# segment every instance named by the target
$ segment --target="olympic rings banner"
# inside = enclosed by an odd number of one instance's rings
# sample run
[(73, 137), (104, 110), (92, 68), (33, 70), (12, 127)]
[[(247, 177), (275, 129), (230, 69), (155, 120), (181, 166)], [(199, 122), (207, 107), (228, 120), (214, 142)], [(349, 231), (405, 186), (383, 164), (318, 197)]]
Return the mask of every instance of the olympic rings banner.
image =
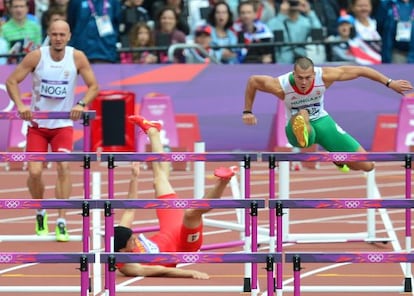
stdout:
[[(241, 114), (243, 109), (245, 85), (250, 75), (257, 74), (276, 76), (292, 70), (291, 65), (210, 65), (206, 64), (182, 65), (177, 64), (161, 65), (136, 65), (92, 65), (102, 90), (116, 90), (131, 91), (136, 94), (136, 105), (140, 104), (144, 96), (153, 93), (160, 93), (172, 97), (175, 114), (196, 114), (198, 117), (202, 141), (206, 142), (206, 151), (268, 151), (274, 149), (269, 144), (273, 136), (272, 124), (277, 108), (277, 99), (269, 94), (258, 93), (253, 112), (258, 116), (258, 126), (247, 126), (242, 123)], [(378, 114), (398, 114), (401, 96), (382, 85), (367, 79), (362, 78), (357, 80), (337, 83), (330, 87), (326, 93), (325, 107), (343, 129), (350, 133), (367, 149), (371, 148)], [(412, 75), (412, 66), (408, 64), (384, 65), (374, 66), (386, 75), (395, 79), (410, 79)], [(4, 82), (16, 65), (2, 66), (0, 77), (0, 111), (12, 110), (12, 106), (5, 89)], [(75, 124), (75, 147), (79, 152), (82, 148), (82, 126)], [(23, 97), (30, 97), (31, 79), (27, 78), (21, 85)], [(0, 133), (2, 138), (9, 138), (10, 122), (1, 122)], [(79, 100), (83, 97), (85, 89), (82, 79), (79, 79), (79, 87), (75, 90)], [(1, 141), (0, 151), (6, 151), (6, 141)]]

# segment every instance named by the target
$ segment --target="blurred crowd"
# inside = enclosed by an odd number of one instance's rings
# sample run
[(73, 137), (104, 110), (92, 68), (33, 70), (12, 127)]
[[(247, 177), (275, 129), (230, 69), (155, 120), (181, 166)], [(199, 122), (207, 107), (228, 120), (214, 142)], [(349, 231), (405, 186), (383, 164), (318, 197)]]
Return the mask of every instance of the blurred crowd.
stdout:
[(229, 64), (252, 63), (270, 63), (291, 64), (297, 56), (309, 56), (316, 63), (336, 62), (368, 65), (384, 63), (414, 63), (414, 0), (186, 0), (0, 0), (0, 64), (18, 63), (25, 54), (35, 48), (48, 45), (47, 28), (53, 20), (64, 19), (69, 23), (72, 35), (69, 45), (83, 51), (91, 63), (214, 63)]

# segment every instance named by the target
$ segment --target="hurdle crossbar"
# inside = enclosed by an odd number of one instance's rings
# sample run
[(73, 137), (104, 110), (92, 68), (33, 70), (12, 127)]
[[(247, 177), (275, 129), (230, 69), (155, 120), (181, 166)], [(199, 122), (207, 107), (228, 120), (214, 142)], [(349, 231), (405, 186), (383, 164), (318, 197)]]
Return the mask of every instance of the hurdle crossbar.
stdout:
[(403, 262), (410, 263), (414, 262), (414, 253), (388, 252), (356, 252), (350, 253), (326, 252), (322, 253), (310, 252), (302, 252), (298, 253), (285, 253), (285, 261), (293, 263), (294, 281), (294, 289), (293, 287), (294, 296), (300, 296), (301, 291), (305, 291), (313, 292), (317, 291), (322, 292), (397, 292), (403, 293), (412, 292), (411, 287), (412, 278), (409, 282), (405, 281), (403, 286), (358, 286), (352, 285), (352, 287), (346, 286), (315, 286), (301, 287), (300, 278), (301, 262), (316, 263), (399, 263)]
[(169, 200), (165, 199), (145, 199), (135, 200), (127, 199), (105, 200), (81, 200), (77, 199), (69, 200), (48, 200), (26, 199), (9, 199), (7, 200), (0, 200), (0, 209), (37, 209), (41, 208), (50, 209), (104, 209), (109, 206), (113, 208), (120, 208), (124, 209), (128, 208), (147, 209), (169, 209), (198, 208), (207, 209), (220, 208), (224, 209), (229, 208), (248, 208), (253, 205), (258, 208), (265, 208), (265, 200), (261, 199), (240, 200), (228, 199), (206, 199), (202, 200), (198, 199), (173, 199)]
[(278, 161), (290, 161), (313, 162), (346, 162), (379, 161), (385, 162), (388, 161), (405, 161), (407, 157), (412, 157), (414, 154), (406, 153), (395, 152), (385, 153), (380, 153), (372, 152), (368, 153), (356, 152), (352, 153), (344, 152), (320, 152), (298, 153), (287, 152), (285, 153), (261, 153), (261, 160), (268, 161), (271, 157)]
[(378, 208), (414, 208), (414, 200), (400, 199), (384, 199), (370, 200), (358, 198), (352, 199), (347, 198), (345, 199), (338, 199), (301, 199), (279, 200), (269, 200), (269, 208), (277, 208), (281, 206), (285, 208), (300, 208), (305, 209), (309, 208), (322, 209), (355, 209)]
[(217, 162), (238, 161), (242, 161), (248, 158), (253, 161), (257, 160), (258, 153), (239, 153), (235, 152), (219, 153), (212, 152), (206, 153), (182, 152), (150, 153), (138, 153), (134, 154), (128, 153), (102, 153), (101, 156), (102, 161), (137, 161), (150, 162), (154, 161), (173, 162), (189, 162), (206, 161)]
[(97, 161), (97, 155), (92, 153), (78, 152), (66, 153), (56, 152), (52, 153), (44, 152), (0, 152), (0, 162), (71, 162), (84, 161), (86, 157), (91, 161)]
[(0, 292), (76, 292), (80, 292), (80, 296), (87, 296), (89, 289), (88, 264), (95, 262), (95, 255), (90, 253), (65, 253), (61, 252), (49, 253), (40, 253), (32, 252), (28, 253), (12, 252), (0, 252), (0, 264), (17, 264), (40, 263), (79, 263), (81, 272), (80, 281), (80, 286), (0, 286)]
[[(32, 112), (33, 118), (34, 119), (69, 119), (70, 117), (70, 112), (56, 112), (34, 111), (36, 112)], [(19, 111), (10, 111), (8, 112), (0, 112), (0, 120), (4, 119), (13, 120), (21, 120), (21, 118), (18, 112)], [(92, 111), (84, 111), (83, 113), (83, 117), (87, 116), (90, 119), (94, 119), (96, 116), (96, 111), (90, 110)]]
[(265, 208), (265, 201), (262, 199), (240, 200), (228, 199), (142, 199), (138, 200), (124, 199), (117, 199), (115, 200), (96, 200), (96, 206), (102, 208), (109, 205), (114, 208), (120, 208), (127, 209), (125, 208), (148, 209), (187, 209), (191, 208), (208, 209), (219, 208), (223, 209), (232, 208), (248, 208), (254, 205), (259, 208)]
[[(127, 253), (100, 253), (101, 262), (107, 262), (110, 275), (110, 279), (109, 296), (115, 295), (116, 288), (114, 275), (117, 262), (129, 262), (148, 263), (167, 264), (190, 263), (243, 263), (247, 262), (258, 263), (266, 263), (268, 295), (273, 295), (274, 286), (273, 269), (274, 262), (281, 262), (282, 258), (281, 253), (230, 253), (184, 252), (180, 252), (176, 253), (139, 254)], [(185, 288), (181, 287), (178, 288), (180, 292), (194, 292), (194, 288), (186, 286)], [(136, 291), (142, 291), (142, 287), (128, 287), (129, 292)], [(215, 291), (226, 291), (229, 287), (214, 287)], [(151, 290), (154, 292), (160, 292), (158, 285), (157, 287), (147, 288), (146, 291)], [(234, 291), (235, 287), (230, 287)], [(236, 291), (240, 291), (240, 287), (236, 290)]]

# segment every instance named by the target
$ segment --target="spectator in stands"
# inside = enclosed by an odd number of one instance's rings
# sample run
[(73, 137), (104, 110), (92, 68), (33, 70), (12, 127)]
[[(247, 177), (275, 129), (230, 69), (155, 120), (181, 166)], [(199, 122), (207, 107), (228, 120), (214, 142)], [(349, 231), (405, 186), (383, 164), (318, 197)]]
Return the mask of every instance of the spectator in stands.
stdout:
[(338, 1), (334, 0), (309, 0), (312, 9), (316, 14), (321, 23), (324, 33), (324, 37), (337, 34), (337, 20), (340, 15), (340, 7)]
[(256, 19), (266, 23), (275, 16), (275, 8), (266, 0), (252, 0), (252, 1), (255, 6), (256, 15)]
[[(155, 45), (153, 32), (151, 28), (148, 24), (144, 22), (140, 22), (131, 28), (130, 33), (130, 37), (129, 44), (132, 49), (139, 48), (154, 47)], [(157, 54), (153, 51), (147, 50), (145, 51), (129, 52), (125, 52), (121, 53), (121, 63), (128, 63), (149, 64), (153, 64), (158, 62)]]
[[(155, 23), (155, 29), (154, 33), (155, 39), (155, 45), (162, 47), (168, 47), (174, 44), (179, 43), (186, 43), (186, 35), (181, 31), (177, 28), (178, 16), (173, 8), (169, 7), (165, 7), (161, 9)], [(169, 62), (167, 51), (158, 51), (158, 59), (160, 63), (166, 63), (170, 62), (181, 63), (185, 63), (185, 58), (182, 50), (176, 50), (174, 54), (174, 60)]]
[(35, 0), (34, 3), (34, 13), (33, 13), (37, 21), (41, 23), (42, 18), (44, 13), (47, 11), (50, 5), (49, 0)]
[[(261, 43), (271, 42), (273, 38), (273, 35), (268, 26), (259, 20), (256, 20), (256, 12), (254, 3), (250, 1), (240, 2), (238, 9), (239, 20), (233, 24), (233, 30), (237, 33), (238, 43), (244, 44)], [(272, 63), (273, 59), (272, 58), (273, 47), (266, 46), (260, 47), (255, 46), (255, 47), (244, 48), (238, 51), (239, 53), (239, 61), (242, 63)]]
[(43, 41), (44, 39), (43, 45), (48, 44), (49, 39), (47, 35), (47, 30), (52, 22), (56, 21), (57, 20), (66, 20), (66, 10), (64, 7), (60, 6), (52, 6), (43, 14), (44, 18), (42, 21), (44, 21), (45, 26), (42, 30), (44, 34), (43, 35)]
[(120, 34), (120, 41), (122, 47), (130, 47), (130, 42), (129, 44), (131, 29), (138, 23), (145, 23), (150, 21), (150, 17), (146, 9), (142, 7), (143, 0), (124, 0), (124, 1), (121, 7), (121, 17), (119, 30)]
[(46, 11), (42, 14), (41, 19), (41, 23), (42, 29), (43, 39), (46, 37), (47, 33), (47, 29), (49, 25), (51, 17), (50, 15), (52, 11), (53, 13), (54, 14), (58, 14), (62, 16), (62, 12), (66, 13), (65, 14), (65, 18), (66, 20), (66, 15), (67, 7), (69, 0), (50, 0), (49, 5)]
[(414, 63), (414, 31), (413, 27), (414, 17), (414, 0), (382, 0), (379, 5), (376, 16), (378, 31), (382, 37), (382, 63)]
[(211, 40), (212, 28), (208, 25), (203, 25), (196, 28), (194, 35), (194, 43), (200, 46), (203, 50), (196, 48), (190, 48), (185, 51), (186, 63), (209, 63), (212, 56), (217, 60), (218, 60), (215, 55), (216, 51), (215, 51), (210, 48)]
[(371, 18), (372, 10), (372, 0), (351, 0), (351, 9), (353, 14), (355, 18), (355, 24), (354, 24), (356, 36), (365, 41), (366, 45), (378, 55), (382, 54), (381, 53), (381, 37), (377, 30), (377, 23), (375, 19)]
[(119, 61), (117, 50), (117, 44), (119, 37), (120, 9), (120, 0), (92, 0), (88, 1), (80, 0), (70, 0), (68, 5), (67, 14), (68, 22), (71, 28), (72, 35), (71, 40), (69, 45), (83, 51), (86, 55), (91, 63), (114, 63)]
[[(232, 13), (234, 17), (234, 19), (237, 19), (238, 17), (238, 7), (241, 1), (239, 0), (225, 0), (225, 1), (229, 6)], [(213, 3), (217, 2), (221, 0), (210, 0), (211, 4), (215, 4)]]
[(160, 11), (167, 7), (172, 8), (175, 12), (177, 16), (177, 23), (176, 25), (177, 29), (181, 31), (186, 35), (190, 34), (190, 28), (188, 24), (187, 17), (188, 19), (188, 13), (185, 8), (184, 1), (182, 0), (164, 0), (162, 1), (156, 1), (154, 2), (152, 10), (154, 14), (153, 17), (154, 20), (158, 18)]
[[(269, 21), (268, 26), (273, 31), (283, 31), (283, 41), (289, 43), (306, 43), (310, 36), (312, 29), (321, 29), (322, 27), (320, 21), (307, 0), (289, 0), (281, 4), (280, 11), (275, 18)], [(307, 56), (306, 45), (300, 46), (282, 46), (277, 48), (275, 52), (275, 58), (277, 63), (286, 63), (290, 64), (294, 63), (295, 59), (300, 56)]]
[[(28, 2), (25, 0), (10, 0), (10, 14), (11, 18), (2, 26), (2, 35), (9, 45), (9, 52), (12, 54), (18, 54), (27, 53), (37, 48), (41, 45), (41, 28), (39, 24), (27, 18), (28, 10)], [(11, 57), (8, 62), (13, 63), (19, 62), (21, 58)]]
[[(212, 8), (208, 16), (208, 22), (211, 27), (211, 45), (216, 46), (236, 45), (238, 42), (237, 37), (231, 29), (233, 25), (233, 16), (229, 6), (225, 1), (218, 1)], [(228, 48), (222, 47), (222, 48), (215, 50), (215, 56), (219, 59), (221, 63), (228, 64), (238, 63), (237, 56), (237, 48)]]
[(5, 23), (7, 12), (7, 4), (6, 0), (0, 0), (0, 26), (4, 21)]
[(327, 38), (327, 41), (343, 41), (340, 43), (335, 43), (330, 46), (331, 52), (331, 61), (338, 62), (345, 62), (354, 63), (356, 62), (355, 57), (351, 51), (349, 41), (355, 37), (355, 30), (354, 26), (355, 20), (351, 15), (345, 15), (338, 18), (337, 27), (337, 34), (331, 35)]
[[(0, 35), (0, 55), (4, 55), (8, 54), (8, 42)], [(0, 57), (0, 65), (4, 65), (7, 64), (7, 57)], [(2, 24), (0, 22), (0, 31), (1, 33), (1, 28)]]
[(199, 26), (204, 25), (207, 23), (206, 19), (212, 8), (212, 4), (211, 6), (209, 0), (193, 0), (187, 2), (188, 6), (188, 22), (190, 29), (190, 34), (193, 34), (195, 29)]
[[(338, 34), (336, 41), (343, 41), (345, 42), (332, 46), (332, 59), (335, 61), (351, 61), (362, 65), (366, 65), (381, 64), (381, 54), (372, 49), (370, 45), (356, 34), (354, 24), (355, 24), (355, 20), (352, 16), (345, 13), (338, 18)], [(330, 40), (335, 40), (335, 38), (331, 38)]]
[(155, 2), (159, 1), (163, 1), (161, 0), (144, 0), (142, 6), (143, 8), (147, 10), (151, 19), (155, 19), (152, 17), (154, 16), (154, 12), (152, 11), (153, 5), (154, 7)]

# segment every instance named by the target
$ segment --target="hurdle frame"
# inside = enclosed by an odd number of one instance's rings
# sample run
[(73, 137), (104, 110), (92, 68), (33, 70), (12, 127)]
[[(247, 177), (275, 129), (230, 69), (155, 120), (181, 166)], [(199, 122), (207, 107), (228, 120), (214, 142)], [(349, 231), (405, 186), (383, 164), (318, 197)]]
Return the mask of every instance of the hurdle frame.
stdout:
[[(307, 162), (305, 161), (316, 162), (353, 161), (405, 161), (405, 167), (409, 161), (411, 164), (411, 159), (407, 160), (411, 155), (399, 153), (392, 153), (388, 154), (382, 153), (372, 153), (322, 152), (296, 153), (289, 152), (283, 153), (272, 152), (272, 153), (262, 153), (262, 160), (267, 160), (269, 163), (269, 199), (275, 199), (276, 197), (274, 186), (275, 180), (275, 170), (277, 160), (279, 163), (279, 199), (285, 200), (289, 199), (289, 162), (294, 161)], [(285, 222), (283, 226), (284, 242), (300, 243), (329, 242), (345, 242), (350, 241), (381, 242), (385, 243), (392, 240), (389, 233), (389, 238), (377, 238), (375, 235), (375, 210), (367, 209), (367, 231), (363, 233), (345, 235), (336, 233), (318, 234), (318, 239), (317, 241), (314, 234), (291, 234), (289, 231), (289, 209), (282, 215)], [(374, 199), (380, 198), (378, 190), (375, 181), (375, 176), (372, 171), (367, 174), (367, 199)], [(387, 212), (381, 210), (380, 215), (385, 225), (391, 223)], [(269, 237), (274, 238), (274, 229), (269, 229)], [(271, 213), (270, 222), (273, 226), (274, 218), (273, 213)], [(406, 169), (406, 177), (407, 177), (409, 169)]]
[[(20, 291), (53, 292), (57, 291), (62, 292), (81, 292), (81, 296), (87, 296), (89, 289), (89, 271), (88, 264), (95, 262), (95, 256), (88, 251), (76, 254), (72, 253), (0, 253), (1, 258), (0, 263), (5, 264), (20, 264), (37, 262), (42, 263), (80, 263), (81, 277), (81, 288), (77, 287), (51, 286), (32, 286), (28, 287), (4, 286), (0, 286), (0, 292), (18, 292)], [(0, 201), (0, 210), (33, 209), (82, 209), (83, 223), (88, 221), (90, 205), (86, 200), (49, 200), (5, 199)], [(84, 240), (89, 240), (89, 228), (83, 227), (83, 236)], [(56, 157), (58, 155), (52, 154)]]
[[(282, 230), (283, 221), (282, 216), (284, 209), (290, 208), (305, 209), (353, 209), (360, 209), (399, 208), (409, 209), (414, 208), (414, 200), (400, 199), (395, 199), (389, 200), (385, 199), (381, 200), (353, 199), (292, 199), (288, 200), (269, 200), (269, 207), (276, 209), (276, 222), (278, 230)], [(404, 277), (404, 287), (402, 292), (412, 292), (412, 276), (410, 268), (403, 269)], [(328, 288), (324, 288), (319, 292), (334, 292), (351, 291), (340, 286), (332, 286)], [(283, 236), (282, 232), (278, 232), (277, 237), (277, 243), (280, 249), (278, 247), (278, 252), (283, 253), (282, 246)], [(357, 287), (353, 287), (352, 291), (358, 291), (361, 292), (368, 291), (368, 286), (358, 286), (362, 290), (357, 290)], [(280, 280), (277, 283), (277, 290), (284, 289)], [(312, 287), (310, 288), (306, 288), (307, 291), (317, 291), (317, 288)], [(405, 217), (410, 223), (406, 223), (406, 227), (411, 224), (411, 217)], [(294, 265), (294, 271), (298, 271), (297, 261)], [(396, 286), (392, 292), (399, 291), (399, 290)], [(280, 275), (281, 269), (277, 269), (278, 274)], [(391, 289), (386, 289), (381, 292), (387, 292)], [(400, 261), (402, 262), (411, 262), (409, 261)], [(315, 253), (307, 253), (311, 255)], [(289, 260), (293, 260), (290, 256)], [(406, 265), (410, 266), (410, 264), (406, 263)], [(315, 261), (307, 261), (310, 262), (317, 262)], [(294, 279), (296, 280), (297, 273)], [(275, 277), (280, 278), (280, 276)]]
[[(147, 200), (143, 199), (137, 200), (118, 200), (107, 200), (103, 205), (105, 208), (105, 219), (110, 221), (111, 209), (118, 208), (127, 209), (125, 208), (146, 209), (155, 209), (159, 208), (174, 209), (201, 208), (209, 208), (207, 209), (219, 208), (223, 209), (228, 208), (250, 208), (251, 212), (251, 236), (251, 246), (257, 246), (257, 223), (258, 209), (260, 208), (264, 208), (264, 200), (252, 200), (214, 199), (164, 199), (158, 200), (151, 199)], [(244, 277), (243, 291), (256, 293), (258, 280), (258, 275), (257, 264), (252, 263), (251, 270), (251, 277)], [(109, 232), (105, 229), (105, 245), (111, 245), (111, 250), (113, 245), (113, 237), (109, 236)], [(105, 282), (109, 287), (109, 282), (113, 279), (109, 275), (105, 274)], [(105, 222), (105, 227), (114, 227), (109, 222)], [(252, 248), (252, 253), (257, 253), (257, 247), (256, 249)], [(109, 267), (107, 265), (108, 271), (111, 271)]]
[[(305, 158), (312, 157), (313, 162), (315, 158), (319, 161), (331, 161), (335, 160), (336, 155), (340, 154), (341, 161), (344, 161), (344, 157), (350, 161), (364, 161), (368, 160), (375, 161), (405, 161), (405, 199), (394, 199), (390, 200), (382, 199), (333, 199), (313, 200), (309, 199), (303, 200), (298, 199), (290, 200), (281, 200), (269, 199), (269, 209), (275, 209), (277, 234), (276, 245), (283, 242), (283, 221), (282, 217), (284, 208), (310, 208), (327, 209), (331, 208), (338, 209), (346, 209), (350, 208), (355, 209), (355, 207), (350, 207), (345, 204), (358, 204), (357, 208), (371, 208), (375, 209), (388, 208), (405, 208), (405, 226), (406, 248), (407, 252), (411, 252), (411, 210), (414, 206), (413, 200), (411, 198), (411, 154), (395, 153), (384, 154), (380, 153), (307, 153), (299, 155), (295, 154), (295, 157)], [(8, 209), (25, 208), (29, 209), (43, 208), (70, 208), (76, 206), (75, 208), (81, 207), (84, 212), (84, 222), (89, 222), (89, 209), (103, 209), (105, 214), (105, 219), (109, 219), (112, 214), (112, 209), (126, 207), (130, 208), (133, 203), (145, 202), (154, 204), (154, 200), (96, 200), (91, 201), (81, 200), (30, 200), (8, 199), (6, 200), (0, 200), (0, 209)], [(12, 155), (21, 154), (31, 161), (63, 161), (56, 159), (64, 157), (63, 156), (73, 160), (85, 155), (96, 161), (96, 154), (78, 153), (69, 154), (65, 153), (0, 153), (0, 161), (10, 160)], [(385, 253), (386, 260), (377, 263), (392, 263), (403, 262), (407, 268), (403, 271), (405, 275), (404, 284), (404, 292), (412, 292), (412, 277), (410, 267), (410, 263), (414, 260), (411, 253), (401, 261), (397, 261), (390, 256), (403, 254), (408, 255), (405, 253), (394, 252), (396, 253)], [(254, 207), (264, 206), (264, 201), (251, 199), (247, 200), (204, 200), (183, 199), (178, 201), (190, 201), (194, 207), (200, 207), (201, 201), (206, 207), (206, 201), (208, 201), (208, 206), (219, 208), (220, 202), (229, 203), (226, 207), (234, 208), (236, 203), (241, 204), (254, 203), (259, 202)], [(161, 154), (148, 153), (144, 154), (138, 154), (131, 156), (136, 158), (147, 157), (152, 157), (152, 161), (167, 161), (172, 159), (184, 153), (163, 153)], [(117, 257), (117, 254), (106, 253), (105, 257), (100, 257), (101, 262), (105, 262), (112, 269), (116, 261), (108, 261), (109, 256)], [(299, 262), (309, 260), (306, 256), (292, 259), (294, 257), (286, 257), (286, 260), (294, 260), (297, 268)], [(257, 231), (257, 221), (250, 224), (252, 232), (251, 237), (257, 241), (257, 233), (253, 233), (255, 228)], [(400, 288), (383, 286), (384, 288), (383, 292), (400, 292)], [(212, 157), (216, 157), (222, 161), (229, 161), (221, 159), (218, 155), (224, 155), (222, 154), (209, 153), (202, 156), (213, 155)], [(341, 253), (324, 253), (321, 255), (331, 255), (331, 258), (336, 258)], [(270, 265), (277, 264), (281, 264), (281, 260), (271, 260), (267, 259), (273, 263), (267, 262)], [(177, 200), (163, 200), (164, 205), (158, 205), (172, 207), (172, 204), (164, 203), (167, 201), (172, 202)], [(279, 269), (276, 269), (276, 278), (282, 278), (283, 272), (279, 273)], [(328, 292), (335, 288), (329, 287), (322, 288), (322, 291)], [(112, 281), (111, 274), (112, 270), (108, 270), (108, 278)], [(306, 288), (313, 292), (318, 286)], [(282, 254), (283, 250), (278, 248), (277, 254)], [(82, 229), (89, 234), (89, 227)], [(295, 278), (299, 276), (299, 269), (295, 274)], [(251, 255), (259, 254), (261, 253), (245, 253)], [(188, 157), (193, 157), (195, 153), (191, 153)], [(277, 284), (276, 291), (281, 292)], [(109, 223), (104, 226), (114, 227)], [(199, 255), (204, 253), (197, 252), (193, 254)], [(350, 292), (357, 292), (354, 287)], [(318, 255), (317, 253), (311, 253), (314, 257)], [(375, 251), (367, 254), (378, 254)], [(165, 256), (171, 256), (171, 253), (166, 253)], [(266, 269), (273, 269), (273, 267), (267, 266)], [(366, 292), (363, 288), (358, 292)], [(156, 256), (160, 254), (147, 254)], [(285, 153), (280, 157), (286, 157)], [(83, 239), (88, 238), (84, 234)], [(96, 256), (89, 253), (87, 255)], [(253, 265), (258, 263), (253, 261)], [(334, 261), (325, 261), (329, 263)], [(364, 264), (369, 262), (360, 262)], [(257, 280), (253, 282), (253, 276), (252, 283), (257, 282)], [(332, 259), (323, 259), (326, 260), (334, 260)], [(115, 155), (110, 153), (112, 157)], [(20, 159), (17, 161), (25, 161)], [(352, 261), (356, 259), (348, 259)], [(180, 257), (180, 254), (175, 255)], [(267, 255), (270, 253), (263, 253)], [(253, 271), (252, 276), (255, 274)], [(371, 289), (371, 287), (365, 289)]]
[[(90, 187), (91, 161), (97, 161), (96, 155), (92, 156), (87, 152), (90, 152), (90, 136), (91, 132), (90, 127), (90, 120), (96, 118), (96, 111), (84, 111), (82, 114), (82, 121), (84, 137), (83, 148), (84, 152), (80, 153), (73, 152), (71, 153), (40, 153), (10, 152), (0, 152), (0, 162), (27, 162), (32, 161), (55, 162), (67, 161), (70, 162), (83, 162), (84, 172), (83, 170), (84, 192), (84, 199), (86, 200), (90, 199)], [(53, 241), (56, 239), (51, 236), (40, 237), (36, 235), (21, 235), (17, 236), (13, 235), (0, 235), (0, 241)], [(33, 116), (33, 119), (70, 119), (70, 112), (45, 112), (38, 111), (32, 112)], [(0, 112), (0, 120), (22, 120), (17, 111), (12, 111), (10, 112)], [(83, 252), (89, 252), (89, 239), (83, 241)], [(71, 241), (82, 241), (82, 236), (71, 236)], [(85, 219), (83, 226), (84, 228), (89, 229), (90, 224), (89, 219)]]
[(80, 286), (48, 286), (47, 290), (39, 286), (0, 286), (0, 292), (80, 292), (80, 296), (87, 296), (89, 288), (88, 265), (89, 263), (93, 263), (95, 259), (93, 254), (87, 253), (37, 253), (1, 252), (0, 255), (0, 264), (13, 264), (42, 263), (79, 263), (80, 267), (79, 269), (81, 273), (80, 280)]
[[(114, 196), (114, 177), (115, 161), (124, 162), (124, 161), (133, 162), (150, 162), (154, 161), (177, 162), (203, 162), (207, 161), (216, 162), (223, 162), (234, 161), (238, 162), (245, 161), (245, 175), (246, 180), (245, 193), (245, 198), (247, 201), (250, 197), (249, 179), (250, 167), (250, 162), (257, 160), (258, 153), (244, 153), (230, 152), (226, 153), (212, 152), (208, 153), (194, 152), (181, 152), (159, 153), (152, 153), (154, 152), (132, 154), (130, 153), (101, 153), (101, 160), (108, 162), (108, 199), (112, 200)], [(113, 239), (113, 230), (114, 220), (112, 211), (110, 208), (105, 210), (105, 229), (108, 225), (112, 225), (106, 234), (108, 234), (111, 240), (105, 240), (105, 252), (112, 252), (111, 241)], [(257, 290), (257, 283), (252, 275), (257, 273), (257, 265), (252, 263), (251, 270), (251, 274), (245, 276), (244, 290)], [(253, 244), (247, 245), (248, 240), (251, 236), (251, 229), (250, 220), (245, 218), (245, 235), (246, 239), (244, 248), (253, 252), (257, 252), (257, 243), (252, 245)], [(249, 213), (245, 212), (245, 217), (249, 217)], [(108, 280), (106, 277), (105, 281), (108, 286)]]

